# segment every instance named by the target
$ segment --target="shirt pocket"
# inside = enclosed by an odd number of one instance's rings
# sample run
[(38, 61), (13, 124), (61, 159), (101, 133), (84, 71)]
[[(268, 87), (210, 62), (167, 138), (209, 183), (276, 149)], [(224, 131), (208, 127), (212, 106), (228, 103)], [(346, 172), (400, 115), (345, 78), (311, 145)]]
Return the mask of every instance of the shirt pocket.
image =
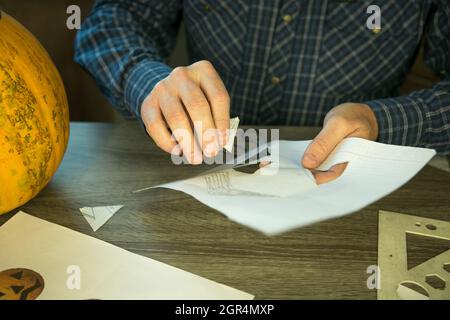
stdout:
[(239, 72), (241, 68), (247, 27), (248, 5), (248, 1), (244, 0), (184, 0), (184, 19), (185, 19), (190, 51), (197, 58), (208, 60), (212, 62), (216, 69), (231, 73)]
[[(412, 62), (419, 44), (421, 35), (420, 28), (420, 6), (416, 0), (357, 0), (349, 1), (329, 0), (327, 9), (317, 71), (315, 79), (316, 90), (325, 94), (342, 97), (358, 95), (366, 96), (378, 92), (387, 92), (400, 85)], [(368, 29), (367, 21), (371, 14), (367, 13), (367, 8), (372, 5), (378, 5), (381, 10), (381, 29)]]

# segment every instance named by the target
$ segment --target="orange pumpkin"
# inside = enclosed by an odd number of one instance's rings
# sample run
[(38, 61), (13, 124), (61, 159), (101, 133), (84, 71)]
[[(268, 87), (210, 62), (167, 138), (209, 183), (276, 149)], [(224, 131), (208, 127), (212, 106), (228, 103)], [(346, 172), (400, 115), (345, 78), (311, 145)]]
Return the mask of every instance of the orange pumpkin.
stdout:
[(10, 211), (25, 203), (38, 194), (50, 180), (56, 171), (63, 157), (67, 145), (69, 134), (69, 118), (67, 100), (63, 84), (59, 74), (48, 54), (38, 41), (21, 24), (5, 13), (0, 11), (0, 214)]

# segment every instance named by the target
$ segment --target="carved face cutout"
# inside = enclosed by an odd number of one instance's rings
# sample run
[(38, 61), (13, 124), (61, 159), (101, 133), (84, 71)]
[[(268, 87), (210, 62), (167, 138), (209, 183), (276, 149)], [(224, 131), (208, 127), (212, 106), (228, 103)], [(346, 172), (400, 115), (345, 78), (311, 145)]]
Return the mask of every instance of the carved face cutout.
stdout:
[(41, 275), (34, 271), (27, 269), (19, 268), (17, 269), (9, 269), (0, 272), (0, 300), (35, 300), (42, 292), (44, 288), (44, 280)]

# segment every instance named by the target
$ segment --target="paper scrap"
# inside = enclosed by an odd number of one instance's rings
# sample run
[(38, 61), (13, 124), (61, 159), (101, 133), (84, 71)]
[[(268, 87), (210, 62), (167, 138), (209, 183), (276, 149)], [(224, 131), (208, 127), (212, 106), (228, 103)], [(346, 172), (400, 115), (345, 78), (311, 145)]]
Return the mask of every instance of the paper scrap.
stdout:
[(122, 205), (113, 205), (115, 206), (110, 206), (88, 207), (84, 207), (79, 209), (83, 216), (91, 226), (94, 232), (98, 230), (102, 226), (118, 211), (124, 206)]
[[(71, 299), (78, 300), (97, 299), (104, 300), (115, 299), (119, 300), (130, 299), (157, 299), (192, 300), (203, 299), (228, 300), (253, 299), (252, 295), (179, 269), (146, 257), (135, 254), (105, 242), (29, 215), (20, 211), (0, 228), (0, 290), (3, 294), (2, 298), (17, 299), (23, 297), (27, 299)], [(20, 283), (20, 287), (10, 288), (12, 280)], [(20, 280), (20, 275), (27, 275), (26, 279)], [(4, 275), (16, 276), (5, 279)]]
[[(326, 170), (335, 164), (348, 162), (346, 169), (338, 179), (322, 185), (316, 185), (309, 171), (301, 166), (300, 161), (310, 141), (275, 141), (270, 144), (271, 165), (267, 168), (272, 174), (264, 175), (260, 172), (244, 176), (236, 173), (226, 165), (221, 177), (224, 181), (218, 182), (217, 171), (213, 173), (217, 176), (201, 176), (165, 184), (158, 186), (185, 192), (205, 204), (220, 211), (232, 220), (269, 235), (275, 235), (299, 227), (321, 221), (346, 215), (361, 209), (394, 191), (411, 179), (435, 154), (434, 150), (429, 149), (388, 145), (357, 138), (347, 138), (339, 144), (319, 169)], [(211, 183), (219, 183), (218, 188)]]
[(239, 124), (239, 117), (234, 117), (236, 118), (231, 118), (230, 121), (229, 138), (227, 144), (223, 148), (229, 152), (232, 152), (234, 146), (234, 142), (237, 131)]

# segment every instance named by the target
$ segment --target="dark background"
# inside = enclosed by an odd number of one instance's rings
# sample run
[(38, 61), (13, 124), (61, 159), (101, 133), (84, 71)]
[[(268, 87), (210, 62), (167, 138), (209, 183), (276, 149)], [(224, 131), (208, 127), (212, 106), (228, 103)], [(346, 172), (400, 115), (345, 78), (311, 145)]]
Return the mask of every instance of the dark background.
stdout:
[[(65, 11), (69, 5), (79, 5), (81, 9), (82, 19), (86, 18), (95, 0), (0, 0), (0, 8), (27, 27), (41, 42), (48, 51), (60, 72), (64, 81), (69, 101), (71, 121), (93, 121), (112, 122), (121, 121), (121, 117), (108, 103), (98, 90), (94, 82), (73, 60), (73, 42), (77, 30), (69, 30), (65, 27), (68, 16)], [(436, 80), (430, 71), (423, 65), (421, 55), (419, 55), (415, 65), (411, 72), (403, 89), (405, 93), (414, 90), (431, 86)], [(181, 27), (176, 48), (169, 61), (170, 66), (186, 65), (188, 61), (186, 51), (184, 28)]]

